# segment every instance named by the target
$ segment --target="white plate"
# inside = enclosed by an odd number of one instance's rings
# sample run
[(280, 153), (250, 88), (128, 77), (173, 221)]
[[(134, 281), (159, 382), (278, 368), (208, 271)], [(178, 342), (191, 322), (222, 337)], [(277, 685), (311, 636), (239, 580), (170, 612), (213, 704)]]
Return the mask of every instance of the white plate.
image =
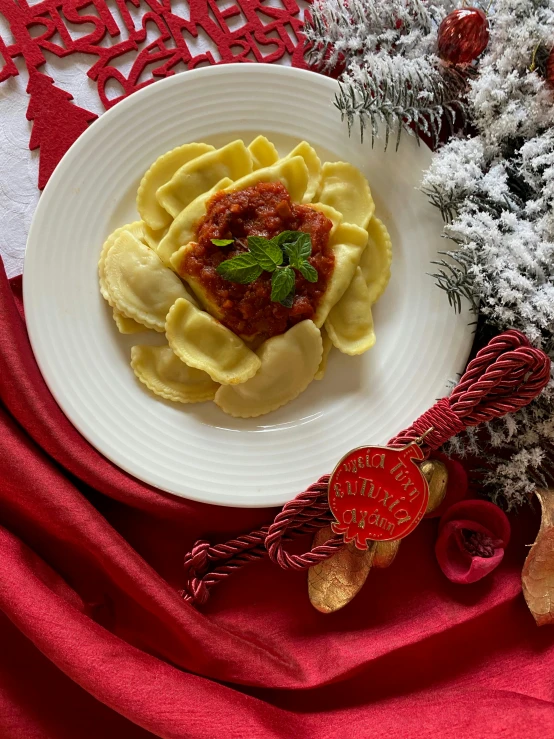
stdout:
[[(405, 135), (397, 152), (360, 143), (357, 132), (350, 136), (333, 103), (338, 83), (310, 72), (269, 65), (225, 65), (182, 73), (139, 91), (103, 115), (78, 140), (58, 166), (40, 200), (29, 235), (24, 270), (24, 298), (28, 330), (37, 361), (53, 395), (73, 424), (102, 454), (136, 477), (173, 494), (211, 503), (253, 507), (283, 504), (332, 467), (349, 449), (368, 443), (385, 443), (447, 392), (447, 382), (464, 368), (472, 340), (469, 313), (455, 315), (429, 275), (431, 261), (443, 247), (440, 216), (416, 188), (432, 154)], [(157, 156), (184, 142), (197, 141), (219, 144), (241, 137), (247, 140), (262, 132), (284, 153), (303, 138), (316, 146), (322, 159), (351, 161), (367, 175), (376, 203), (376, 214), (386, 223), (393, 241), (392, 281), (375, 309), (377, 343), (369, 353), (353, 358), (332, 350), (324, 381), (314, 381), (299, 398), (275, 412), (252, 420), (232, 419), (211, 403), (183, 406), (155, 399), (135, 378), (129, 364), (129, 347), (144, 338), (120, 336), (97, 286), (97, 264), (102, 242), (114, 228), (136, 219), (135, 196), (140, 177)]]

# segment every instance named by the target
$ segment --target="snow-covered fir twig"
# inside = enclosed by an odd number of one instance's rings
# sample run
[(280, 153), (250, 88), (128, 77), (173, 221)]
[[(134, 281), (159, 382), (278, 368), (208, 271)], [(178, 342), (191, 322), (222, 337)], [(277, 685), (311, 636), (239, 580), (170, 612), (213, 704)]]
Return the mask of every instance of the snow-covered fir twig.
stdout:
[[(533, 344), (546, 350), (554, 361), (554, 111), (554, 92), (532, 63), (539, 48), (549, 52), (554, 46), (554, 6), (550, 0), (495, 0), (489, 45), (468, 92), (471, 120), (478, 134), (454, 139), (438, 151), (421, 187), (446, 218), (445, 235), (454, 241), (457, 249), (446, 255), (435, 276), (455, 308), (468, 296), (488, 324), (500, 330), (516, 328), (526, 334)], [(504, 499), (509, 506), (520, 504), (535, 486), (549, 483), (554, 467), (554, 379), (541, 397), (524, 410), (488, 425), (486, 433), (467, 432), (450, 444), (451, 451), (470, 454), (486, 461), (485, 483), (494, 499)]]
[(466, 87), (464, 76), (443, 65), (434, 53), (438, 26), (447, 13), (455, 7), (451, 0), (436, 0), (432, 2), (416, 0), (316, 0), (304, 32), (311, 46), (309, 56), (311, 63), (327, 72), (339, 66), (344, 70), (339, 80), (341, 90), (335, 102), (351, 128), (358, 121), (362, 137), (366, 128), (370, 129), (373, 144), (378, 127), (388, 144), (390, 131), (395, 130), (398, 140), (403, 130), (416, 136), (425, 135), (437, 141), (443, 120), (452, 126), (465, 107), (460, 92)]
[(308, 59), (311, 63), (327, 70), (333, 70), (339, 60), (347, 66), (352, 59), (362, 63), (375, 53), (403, 56), (407, 58), (417, 58), (433, 52), (436, 45), (436, 32), (441, 21), (456, 5), (449, 0), (441, 0), (429, 3), (422, 0), (390, 0), (386, 3), (379, 0), (317, 0), (310, 11), (312, 20), (305, 25), (304, 33), (311, 46)]
[(457, 117), (465, 109), (460, 95), (466, 86), (465, 79), (454, 71), (442, 68), (437, 57), (431, 55), (414, 59), (376, 54), (363, 66), (353, 60), (342, 78), (336, 104), (351, 129), (358, 121), (362, 140), (366, 127), (370, 128), (372, 146), (378, 133), (384, 136), (386, 149), (391, 131), (396, 131), (396, 146), (398, 147), (402, 131), (428, 136), (436, 146), (443, 121), (446, 121), (452, 132)]

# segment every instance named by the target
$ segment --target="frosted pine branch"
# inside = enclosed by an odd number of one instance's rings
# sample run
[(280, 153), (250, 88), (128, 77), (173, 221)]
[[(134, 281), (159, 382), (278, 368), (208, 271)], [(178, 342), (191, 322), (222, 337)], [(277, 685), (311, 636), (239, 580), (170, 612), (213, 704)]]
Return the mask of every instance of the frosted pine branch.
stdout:
[(456, 6), (448, 0), (441, 0), (429, 3), (419, 0), (348, 0), (317, 0), (311, 10), (311, 20), (306, 25), (304, 32), (311, 45), (309, 59), (311, 63), (326, 70), (334, 69), (340, 59), (347, 67), (352, 59), (361, 63), (373, 54), (402, 55), (411, 59), (432, 52), (436, 44), (436, 34), (438, 26), (447, 13)]
[(336, 104), (351, 130), (358, 123), (362, 140), (366, 129), (370, 130), (372, 145), (380, 132), (384, 135), (386, 149), (391, 132), (395, 132), (397, 147), (403, 130), (411, 134), (429, 136), (436, 145), (444, 120), (452, 129), (458, 115), (463, 114), (464, 105), (460, 98), (465, 85), (465, 79), (454, 71), (443, 68), (435, 55), (413, 59), (399, 56), (389, 57), (380, 54), (365, 58), (364, 67), (353, 61), (340, 81), (340, 92), (337, 97)]
[(341, 88), (336, 103), (351, 129), (358, 121), (362, 137), (367, 127), (374, 142), (379, 126), (384, 130), (386, 142), (393, 128), (399, 140), (402, 131), (437, 139), (443, 120), (451, 125), (463, 111), (460, 95), (467, 85), (461, 75), (442, 65), (434, 54), (438, 27), (441, 21), (456, 5), (450, 0), (386, 0), (316, 0), (304, 30), (309, 45), (308, 60), (322, 71), (334, 70), (339, 66), (344, 70), (340, 78)]

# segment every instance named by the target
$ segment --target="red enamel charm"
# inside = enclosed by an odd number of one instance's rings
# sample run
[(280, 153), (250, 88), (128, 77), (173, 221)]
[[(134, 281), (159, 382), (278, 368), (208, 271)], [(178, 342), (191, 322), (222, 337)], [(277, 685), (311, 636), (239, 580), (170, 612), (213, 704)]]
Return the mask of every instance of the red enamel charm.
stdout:
[(423, 460), (424, 454), (416, 443), (397, 449), (373, 446), (355, 449), (342, 458), (332, 474), (329, 483), (329, 507), (336, 520), (332, 525), (333, 532), (344, 535), (345, 542), (355, 541), (357, 549), (366, 549), (369, 541), (384, 541), (400, 539), (411, 533), (425, 514), (429, 496), (428, 484), (415, 460)]

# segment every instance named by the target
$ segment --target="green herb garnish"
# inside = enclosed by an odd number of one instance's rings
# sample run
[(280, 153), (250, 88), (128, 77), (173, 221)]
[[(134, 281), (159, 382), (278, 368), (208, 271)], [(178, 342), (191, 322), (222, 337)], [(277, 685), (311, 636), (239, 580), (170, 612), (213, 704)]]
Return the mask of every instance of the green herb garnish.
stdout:
[(309, 234), (301, 233), (295, 241), (284, 243), (283, 248), (288, 257), (290, 265), (297, 269), (301, 269), (302, 264), (308, 263), (306, 262), (311, 253), (311, 238)]
[(316, 269), (307, 261), (304, 262), (299, 265), (299, 270), (304, 278), (310, 282), (314, 283), (318, 281), (318, 273)]
[(247, 241), (249, 250), (263, 270), (270, 272), (274, 272), (277, 267), (283, 263), (283, 252), (279, 245), (271, 240), (256, 236), (249, 236)]
[(225, 247), (230, 245), (234, 243), (234, 239), (210, 239), (211, 243), (218, 247)]
[[(318, 272), (308, 261), (312, 248), (311, 237), (307, 233), (295, 231), (285, 231), (272, 239), (256, 236), (249, 236), (247, 240), (248, 251), (222, 262), (216, 269), (217, 273), (226, 280), (243, 284), (250, 284), (264, 271), (272, 273), (271, 285), (272, 283), (271, 300), (290, 308), (293, 302), (295, 289), (295, 269), (299, 271), (305, 279), (311, 282), (318, 282)], [(211, 239), (215, 246), (228, 246), (233, 240)]]
[(295, 277), (294, 270), (289, 266), (275, 270), (272, 276), (271, 283), (272, 287), (271, 296), (271, 300), (275, 302), (281, 302), (290, 296), (294, 297)]
[(262, 273), (263, 269), (258, 263), (254, 255), (249, 252), (245, 252), (221, 263), (216, 270), (224, 279), (241, 284), (248, 284), (254, 281)]

